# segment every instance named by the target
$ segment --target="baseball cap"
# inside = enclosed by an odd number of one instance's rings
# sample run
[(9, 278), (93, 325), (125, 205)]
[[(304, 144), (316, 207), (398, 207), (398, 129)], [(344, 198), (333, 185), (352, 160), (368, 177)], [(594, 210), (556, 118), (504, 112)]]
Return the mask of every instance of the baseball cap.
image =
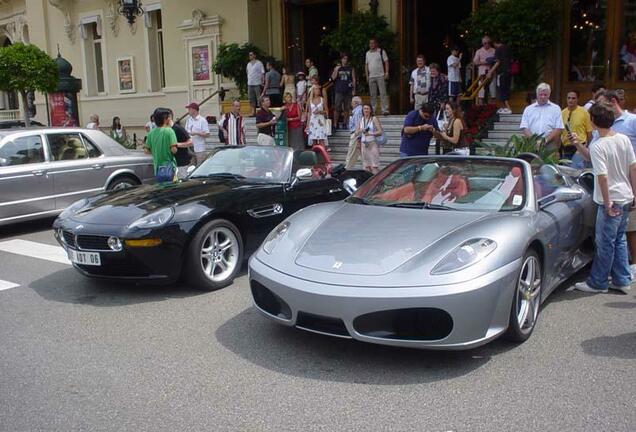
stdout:
[(192, 102), (185, 107), (187, 108), (191, 108), (196, 110), (199, 111), (199, 105), (197, 104), (198, 103)]

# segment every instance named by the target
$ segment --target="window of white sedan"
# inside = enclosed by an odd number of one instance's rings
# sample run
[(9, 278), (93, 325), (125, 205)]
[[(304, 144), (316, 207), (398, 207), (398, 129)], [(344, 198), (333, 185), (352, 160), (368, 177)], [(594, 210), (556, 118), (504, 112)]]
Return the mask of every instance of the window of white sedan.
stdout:
[(526, 187), (523, 177), (523, 167), (515, 161), (463, 159), (455, 157), (451, 158), (430, 158), (406, 159), (395, 162), (362, 186), (348, 202), (395, 207), (440, 209), (474, 211), (507, 211), (520, 209), (524, 205), (526, 196)]
[(88, 157), (88, 153), (79, 133), (61, 133), (59, 134), (48, 134), (47, 137), (51, 154), (51, 159), (55, 161), (70, 160), (84, 159)]

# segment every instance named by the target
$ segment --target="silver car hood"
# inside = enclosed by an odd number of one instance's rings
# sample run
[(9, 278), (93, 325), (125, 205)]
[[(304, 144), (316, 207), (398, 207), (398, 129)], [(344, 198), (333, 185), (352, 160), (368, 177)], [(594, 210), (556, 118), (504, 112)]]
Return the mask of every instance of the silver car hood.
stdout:
[(295, 263), (305, 268), (342, 275), (379, 276), (393, 271), (452, 232), (487, 216), (489, 214), (473, 212), (437, 210), (394, 208), (354, 204), (345, 204), (324, 219), (307, 239), (295, 257)]

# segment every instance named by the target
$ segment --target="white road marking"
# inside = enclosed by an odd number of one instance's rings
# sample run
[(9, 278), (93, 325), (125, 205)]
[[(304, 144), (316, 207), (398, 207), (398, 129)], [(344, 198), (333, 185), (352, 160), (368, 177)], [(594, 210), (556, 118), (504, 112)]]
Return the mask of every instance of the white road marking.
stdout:
[(11, 253), (55, 262), (70, 265), (70, 263), (66, 251), (61, 246), (57, 246), (20, 239), (7, 240), (9, 241), (0, 242), (0, 251), (3, 251)]
[(7, 290), (13, 288), (20, 286), (19, 285), (8, 281), (0, 280), (0, 291)]

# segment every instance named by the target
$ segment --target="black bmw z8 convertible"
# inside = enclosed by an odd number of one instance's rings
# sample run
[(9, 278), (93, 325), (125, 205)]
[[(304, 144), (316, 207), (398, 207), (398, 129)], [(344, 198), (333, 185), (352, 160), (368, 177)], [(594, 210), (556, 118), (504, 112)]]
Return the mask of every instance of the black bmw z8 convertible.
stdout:
[(75, 202), (56, 219), (53, 225), (55, 236), (67, 252), (74, 267), (85, 276), (133, 281), (174, 282), (183, 274), (192, 285), (206, 289), (216, 289), (230, 284), (239, 271), (243, 262), (260, 244), (271, 230), (291, 214), (314, 203), (340, 200), (348, 196), (352, 187), (365, 181), (371, 175), (363, 171), (346, 171), (341, 167), (322, 166), (317, 153), (312, 151), (295, 151), (286, 147), (219, 147), (182, 182), (144, 186), (104, 193)]

